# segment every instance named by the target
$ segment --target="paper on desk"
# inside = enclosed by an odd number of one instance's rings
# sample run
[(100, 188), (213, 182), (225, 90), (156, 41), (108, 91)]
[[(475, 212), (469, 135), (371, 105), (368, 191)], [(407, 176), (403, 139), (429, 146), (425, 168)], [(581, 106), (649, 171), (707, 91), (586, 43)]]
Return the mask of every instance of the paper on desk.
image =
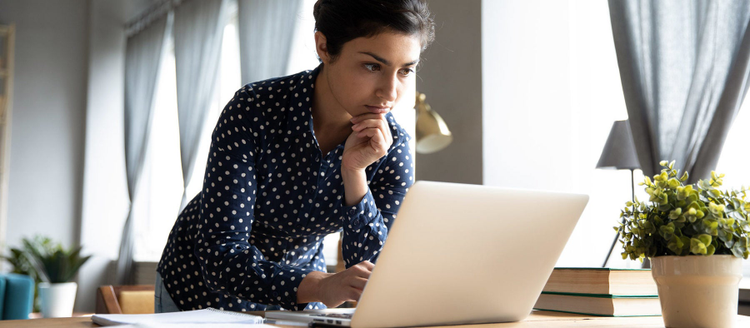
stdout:
[[(149, 323), (143, 323), (145, 324), (123, 325), (117, 325), (117, 328), (196, 328), (217, 327), (216, 323), (205, 323), (183, 324), (185, 323), (173, 324)], [(277, 326), (273, 326), (264, 324), (254, 324), (232, 323), (227, 324), (223, 323), (218, 327), (225, 328), (258, 328), (263, 327), (274, 328), (278, 328)]]
[(235, 324), (246, 324), (242, 327), (247, 327), (247, 324), (258, 324), (257, 327), (262, 327), (263, 317), (237, 312), (225, 311), (209, 308), (199, 310), (152, 314), (96, 314), (92, 316), (92, 321), (97, 324), (102, 326), (121, 325), (125, 324), (145, 326), (153, 326), (178, 325), (181, 327), (191, 327), (195, 325), (203, 327), (207, 324)]

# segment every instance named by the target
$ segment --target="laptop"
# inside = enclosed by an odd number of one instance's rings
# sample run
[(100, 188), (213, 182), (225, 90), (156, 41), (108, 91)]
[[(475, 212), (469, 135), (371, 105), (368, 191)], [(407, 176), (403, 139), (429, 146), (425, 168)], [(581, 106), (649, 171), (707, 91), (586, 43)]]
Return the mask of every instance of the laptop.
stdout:
[(528, 316), (552, 271), (588, 200), (588, 195), (540, 191), (508, 189), (488, 186), (421, 181), (414, 184), (407, 193), (378, 260), (355, 309), (339, 309), (304, 311), (266, 311), (266, 318), (271, 319), (321, 323), (328, 325), (355, 327), (391, 327), (491, 323), (520, 321)]

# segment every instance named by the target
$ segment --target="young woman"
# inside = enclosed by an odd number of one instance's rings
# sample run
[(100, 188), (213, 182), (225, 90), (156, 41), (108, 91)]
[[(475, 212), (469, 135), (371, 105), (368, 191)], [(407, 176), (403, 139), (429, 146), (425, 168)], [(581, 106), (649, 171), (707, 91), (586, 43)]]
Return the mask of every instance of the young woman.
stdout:
[[(406, 192), (413, 183), (413, 163), (407, 134), (397, 123), (390, 112), (415, 83), (415, 70), (421, 53), (434, 39), (433, 21), (423, 0), (319, 0), (314, 7), (316, 49), (322, 65), (312, 71), (248, 84), (238, 91), (222, 112), (214, 131), (202, 190), (186, 207), (175, 223), (159, 264), (156, 286), (156, 311), (163, 312), (211, 307), (237, 311), (284, 309), (302, 310), (337, 306), (344, 302), (358, 300)], [(326, 273), (322, 242), (324, 235), (343, 230), (343, 252), (347, 270), (334, 274)]]

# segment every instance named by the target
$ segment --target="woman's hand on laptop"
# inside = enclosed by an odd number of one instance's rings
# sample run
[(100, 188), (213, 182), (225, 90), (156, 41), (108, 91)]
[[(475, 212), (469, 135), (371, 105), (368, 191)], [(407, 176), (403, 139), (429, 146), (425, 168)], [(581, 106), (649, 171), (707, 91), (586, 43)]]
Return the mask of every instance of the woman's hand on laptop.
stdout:
[(368, 261), (364, 261), (353, 266), (344, 271), (338, 273), (332, 274), (316, 271), (312, 272), (305, 277), (300, 284), (297, 295), (298, 303), (306, 303), (316, 301), (324, 303), (327, 307), (331, 308), (336, 307), (347, 301), (357, 301), (361, 295), (363, 289), (375, 265)]

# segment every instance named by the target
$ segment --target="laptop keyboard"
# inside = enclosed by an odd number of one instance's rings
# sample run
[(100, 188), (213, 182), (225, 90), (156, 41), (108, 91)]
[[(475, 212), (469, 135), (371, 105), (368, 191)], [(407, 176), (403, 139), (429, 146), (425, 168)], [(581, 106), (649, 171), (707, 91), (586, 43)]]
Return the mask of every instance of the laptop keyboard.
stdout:
[(350, 319), (352, 318), (353, 314), (354, 313), (328, 313), (324, 314), (320, 314), (316, 316), (331, 318)]

